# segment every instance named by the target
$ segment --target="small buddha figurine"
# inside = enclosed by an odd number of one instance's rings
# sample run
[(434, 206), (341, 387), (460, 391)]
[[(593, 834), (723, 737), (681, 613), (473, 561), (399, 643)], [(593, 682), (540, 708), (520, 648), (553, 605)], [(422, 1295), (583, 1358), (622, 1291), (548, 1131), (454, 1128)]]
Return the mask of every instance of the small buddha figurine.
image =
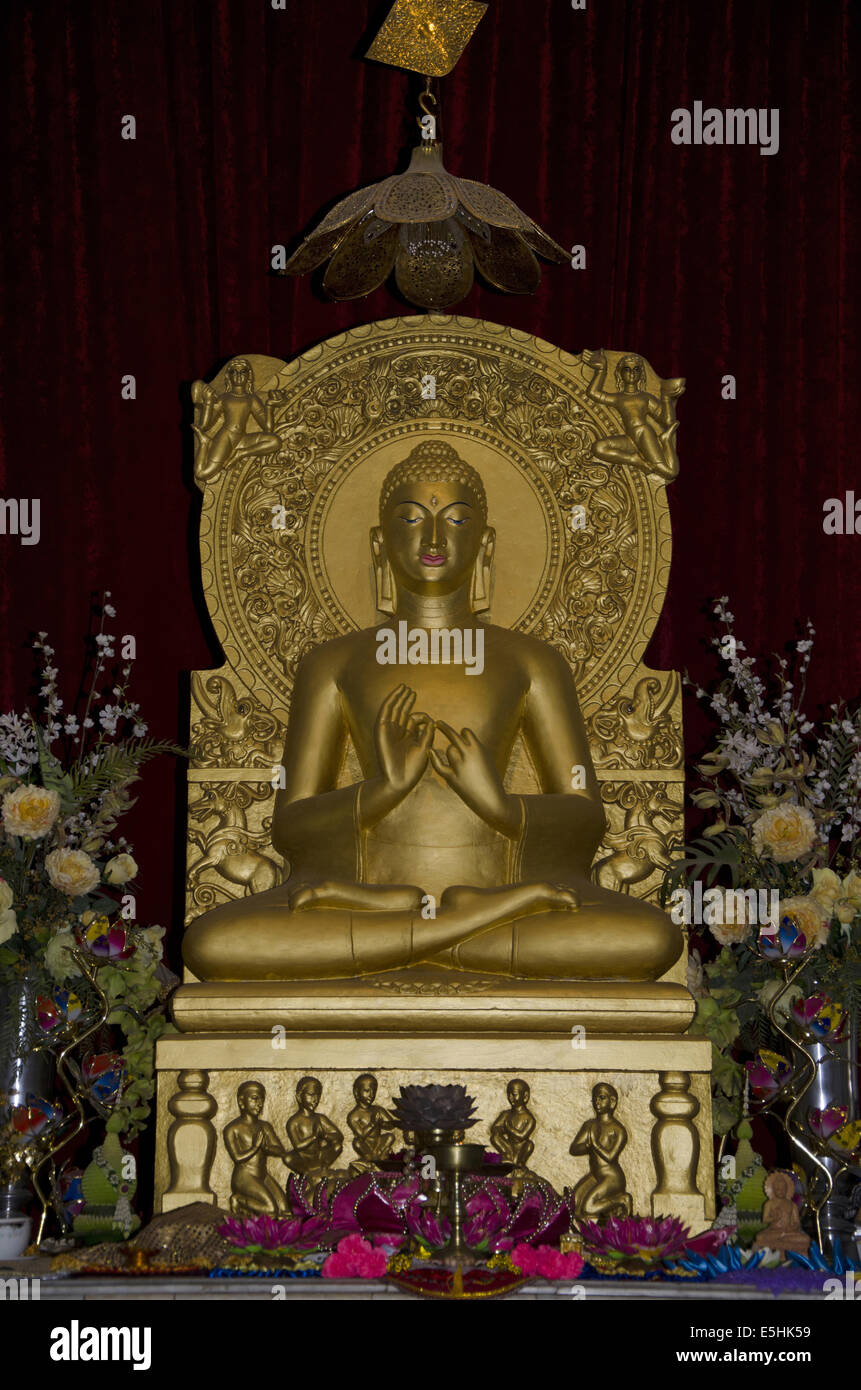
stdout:
[(777, 1169), (767, 1175), (764, 1185), (766, 1197), (762, 1213), (765, 1228), (756, 1234), (752, 1249), (766, 1248), (781, 1252), (792, 1251), (807, 1256), (811, 1239), (802, 1231), (798, 1208), (794, 1200), (795, 1184), (791, 1174)]
[(297, 1082), (295, 1094), (298, 1108), (287, 1120), (286, 1129), (292, 1148), (286, 1157), (287, 1165), (295, 1172), (315, 1179), (328, 1176), (343, 1147), (343, 1134), (327, 1116), (316, 1113), (322, 1096), (322, 1085), (316, 1077), (306, 1075)]
[(527, 1083), (516, 1077), (509, 1082), (506, 1091), (510, 1108), (501, 1112), (490, 1129), (491, 1142), (504, 1160), (513, 1164), (516, 1171), (525, 1169), (534, 1150), (534, 1144), (531, 1137), (536, 1127), (536, 1119), (528, 1108), (530, 1097), (530, 1089)]
[(353, 1148), (363, 1163), (372, 1166), (389, 1157), (398, 1133), (399, 1128), (393, 1116), (385, 1109), (375, 1103), (378, 1086), (376, 1078), (369, 1072), (357, 1077), (353, 1084), (353, 1092), (356, 1104), (347, 1117), (347, 1123), (353, 1135)]
[[(421, 965), (513, 978), (658, 980), (681, 954), (681, 929), (658, 907), (593, 883), (589, 870), (607, 823), (569, 664), (549, 643), (478, 618), (489, 606), (495, 540), (481, 476), (443, 439), (428, 439), (393, 468), (382, 484), (378, 525), (370, 534), (382, 623), (326, 641), (306, 654), (297, 669), (272, 825), (272, 843), (292, 868), (283, 885), (218, 905), (189, 924), (182, 949), (187, 966), (202, 980), (320, 980), (364, 976)], [(526, 746), (538, 791), (521, 795), (506, 790), (505, 774), (519, 738)], [(350, 743), (362, 772), (358, 782), (339, 784)], [(436, 902), (435, 916), (422, 913), (429, 894)]]
[(627, 1130), (615, 1116), (619, 1093), (608, 1083), (602, 1082), (595, 1085), (592, 1092), (592, 1103), (596, 1117), (584, 1123), (570, 1146), (569, 1153), (575, 1156), (588, 1155), (590, 1171), (580, 1179), (573, 1189), (573, 1207), (576, 1216), (588, 1219), (600, 1219), (612, 1216), (627, 1217), (632, 1214), (632, 1200), (626, 1189), (626, 1180), (618, 1159), (628, 1140)]
[(266, 1094), (264, 1086), (256, 1081), (245, 1081), (237, 1088), (237, 1102), (240, 1115), (226, 1125), (223, 1131), (224, 1142), (232, 1162), (230, 1210), (238, 1216), (268, 1215), (277, 1216), (288, 1214), (289, 1210), (285, 1195), (268, 1171), (268, 1157), (277, 1157), (286, 1162), (287, 1156), (271, 1125), (261, 1118)]

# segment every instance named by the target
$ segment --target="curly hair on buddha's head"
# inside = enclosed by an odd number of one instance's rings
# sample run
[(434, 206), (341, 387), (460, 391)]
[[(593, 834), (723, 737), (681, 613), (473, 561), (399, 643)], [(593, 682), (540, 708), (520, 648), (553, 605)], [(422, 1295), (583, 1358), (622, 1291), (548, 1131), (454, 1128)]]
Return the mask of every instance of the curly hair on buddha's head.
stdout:
[(452, 445), (441, 439), (427, 439), (418, 444), (407, 457), (393, 467), (383, 481), (379, 502), (379, 511), (382, 516), (390, 498), (398, 487), (408, 482), (462, 482), (479, 503), (483, 521), (487, 520), (487, 502), (483, 482), (477, 470), (459, 455)]

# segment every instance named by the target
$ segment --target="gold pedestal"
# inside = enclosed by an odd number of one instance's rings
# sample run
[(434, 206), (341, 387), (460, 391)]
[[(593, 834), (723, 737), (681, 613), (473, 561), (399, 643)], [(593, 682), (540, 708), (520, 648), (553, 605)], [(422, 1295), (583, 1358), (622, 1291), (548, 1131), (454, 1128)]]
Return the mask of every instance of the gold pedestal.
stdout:
[[(710, 1088), (711, 1047), (707, 1040), (686, 1035), (694, 1007), (688, 991), (673, 983), (538, 982), (492, 980), (428, 970), (352, 981), (347, 995), (336, 982), (185, 985), (176, 994), (173, 1016), (181, 1032), (158, 1041), (156, 1210), (165, 1211), (201, 1199), (228, 1208), (232, 1165), (220, 1135), (236, 1113), (236, 1090), (243, 1081), (260, 1080), (266, 1088), (264, 1116), (284, 1140), (286, 1119), (295, 1109), (295, 1086), (302, 1075), (316, 1075), (323, 1087), (320, 1108), (347, 1136), (339, 1164), (346, 1168), (355, 1157), (345, 1117), (355, 1104), (352, 1085), (359, 1074), (372, 1071), (379, 1083), (378, 1102), (385, 1107), (403, 1084), (460, 1082), (475, 1099), (481, 1120), (468, 1136), (491, 1147), (490, 1126), (506, 1104), (506, 1083), (518, 1076), (528, 1083), (537, 1124), (530, 1166), (562, 1192), (587, 1172), (587, 1159), (568, 1154), (572, 1138), (592, 1111), (591, 1090), (598, 1081), (610, 1082), (618, 1092), (618, 1114), (630, 1138), (620, 1159), (636, 1214), (677, 1216), (699, 1230), (715, 1215)], [(269, 1171), (283, 1184), (288, 1171), (273, 1160)]]

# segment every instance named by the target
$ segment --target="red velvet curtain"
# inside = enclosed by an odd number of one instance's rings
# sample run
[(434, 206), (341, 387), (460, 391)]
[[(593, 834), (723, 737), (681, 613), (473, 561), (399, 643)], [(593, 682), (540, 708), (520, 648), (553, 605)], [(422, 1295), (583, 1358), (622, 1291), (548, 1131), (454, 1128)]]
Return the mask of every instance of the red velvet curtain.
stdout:
[[(264, 0), (39, 0), (6, 7), (0, 98), (4, 185), (0, 392), (0, 496), (41, 499), (41, 541), (32, 547), (0, 534), (3, 658), (0, 709), (23, 706), (30, 688), (32, 628), (51, 632), (68, 698), (77, 678), (91, 590), (110, 589), (118, 614), (113, 630), (137, 639), (136, 694), (155, 734), (182, 738), (185, 672), (219, 663), (198, 595), (195, 537), (198, 502), (191, 482), (188, 383), (238, 351), (290, 356), (350, 325), (411, 311), (384, 289), (352, 305), (325, 304), (309, 285), (269, 274), (270, 247), (294, 240), (336, 196), (392, 172), (415, 133), (405, 74), (360, 60), (361, 44), (389, 7), (360, 0), (288, 0), (283, 12)], [(442, 94), (447, 167), (503, 189), (564, 245), (584, 244), (588, 268), (548, 267), (534, 298), (507, 298), (477, 286), (456, 312), (515, 325), (574, 351), (601, 346), (641, 351), (663, 376), (686, 375), (679, 441), (683, 472), (670, 491), (676, 545), (669, 595), (649, 657), (653, 665), (713, 673), (704, 608), (711, 596), (729, 594), (750, 651), (779, 648), (808, 614), (819, 632), (810, 701), (856, 696), (861, 682), (858, 582), (861, 536), (823, 534), (823, 501), (861, 487), (858, 469), (858, 56), (861, 9), (846, 0), (590, 0), (584, 12), (561, 0), (495, 0)], [(128, 829), (142, 867), (138, 909), (143, 921), (179, 922), (183, 827), (177, 814), (179, 781), (167, 764), (147, 770)], [(673, 145), (670, 114), (699, 100), (710, 106), (779, 108), (780, 150), (769, 157), (750, 147)], [(721, 378), (735, 375), (738, 399), (722, 400)], [(136, 376), (136, 399), (122, 399), (121, 378)], [(125, 115), (136, 118), (136, 140), (120, 137)]]

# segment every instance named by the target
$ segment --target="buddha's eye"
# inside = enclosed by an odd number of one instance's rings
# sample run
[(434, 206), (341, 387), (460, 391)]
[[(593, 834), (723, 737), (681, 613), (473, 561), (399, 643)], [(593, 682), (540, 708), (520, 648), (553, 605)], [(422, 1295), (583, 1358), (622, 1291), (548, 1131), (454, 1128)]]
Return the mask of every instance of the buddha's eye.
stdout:
[(411, 525), (420, 523), (421, 517), (414, 517), (402, 516), (400, 519)]
[(446, 519), (453, 525), (458, 526), (465, 524), (468, 518), (458, 518), (450, 517)]

